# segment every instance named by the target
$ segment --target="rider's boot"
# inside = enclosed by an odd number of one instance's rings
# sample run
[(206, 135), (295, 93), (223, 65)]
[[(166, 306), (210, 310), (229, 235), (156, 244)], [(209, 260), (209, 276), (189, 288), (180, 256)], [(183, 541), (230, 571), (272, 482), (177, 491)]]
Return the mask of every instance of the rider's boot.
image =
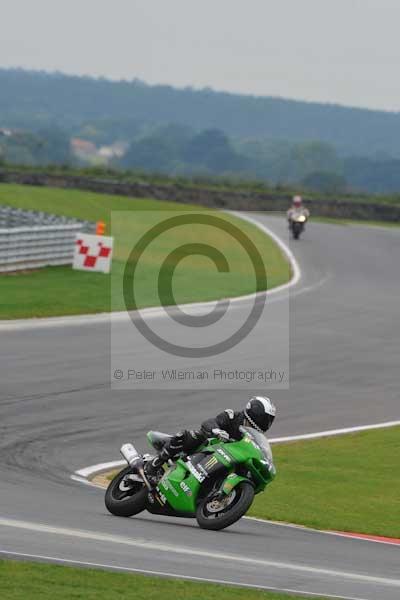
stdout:
[(167, 462), (171, 457), (170, 454), (165, 447), (152, 461), (147, 463), (145, 471), (148, 476), (153, 477), (156, 475), (166, 461)]

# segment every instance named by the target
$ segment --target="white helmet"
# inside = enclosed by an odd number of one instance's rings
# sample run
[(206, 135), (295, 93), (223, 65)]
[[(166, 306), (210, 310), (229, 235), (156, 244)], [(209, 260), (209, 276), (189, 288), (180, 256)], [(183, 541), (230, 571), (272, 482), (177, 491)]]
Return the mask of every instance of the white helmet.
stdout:
[(244, 411), (244, 414), (251, 426), (260, 431), (265, 432), (271, 427), (276, 415), (276, 408), (272, 402), (268, 397), (258, 396), (254, 396), (248, 402)]
[(299, 195), (297, 195), (293, 197), (293, 205), (296, 206), (301, 206), (302, 204), (302, 197)]

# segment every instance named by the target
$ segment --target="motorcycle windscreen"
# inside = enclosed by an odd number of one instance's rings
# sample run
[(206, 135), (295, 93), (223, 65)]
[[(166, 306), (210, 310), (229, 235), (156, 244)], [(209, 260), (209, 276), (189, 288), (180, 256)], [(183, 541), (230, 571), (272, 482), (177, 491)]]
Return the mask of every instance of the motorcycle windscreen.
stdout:
[(269, 442), (265, 435), (254, 428), (245, 426), (242, 426), (241, 429), (248, 433), (253, 439), (260, 448), (263, 454), (268, 461), (272, 463), (273, 461), (273, 457), (271, 447)]

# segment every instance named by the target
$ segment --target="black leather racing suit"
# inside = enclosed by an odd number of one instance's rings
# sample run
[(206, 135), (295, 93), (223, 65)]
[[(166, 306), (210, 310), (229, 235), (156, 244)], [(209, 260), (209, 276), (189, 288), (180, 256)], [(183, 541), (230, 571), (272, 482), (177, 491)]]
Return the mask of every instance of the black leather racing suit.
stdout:
[(245, 422), (245, 416), (243, 412), (234, 411), (230, 409), (226, 409), (215, 417), (207, 420), (203, 422), (199, 430), (185, 430), (174, 435), (165, 446), (161, 454), (167, 459), (172, 458), (181, 452), (188, 454), (195, 452), (200, 445), (207, 439), (214, 436), (212, 429), (219, 429), (227, 432), (230, 438), (237, 440), (241, 440), (242, 436), (239, 427)]

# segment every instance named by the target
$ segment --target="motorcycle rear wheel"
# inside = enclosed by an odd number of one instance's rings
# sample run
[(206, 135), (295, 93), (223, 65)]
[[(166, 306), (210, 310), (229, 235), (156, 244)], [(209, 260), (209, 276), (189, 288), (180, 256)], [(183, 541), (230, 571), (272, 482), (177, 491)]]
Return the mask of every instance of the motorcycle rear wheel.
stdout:
[(138, 482), (133, 484), (131, 488), (127, 489), (123, 489), (123, 480), (126, 475), (132, 472), (130, 467), (127, 467), (116, 475), (110, 483), (106, 491), (105, 498), (105, 505), (109, 512), (117, 516), (128, 517), (133, 516), (145, 510), (147, 503), (147, 489), (144, 483)]
[(196, 511), (196, 518), (198, 523), (201, 528), (212, 530), (221, 530), (231, 525), (239, 520), (247, 511), (253, 502), (254, 496), (254, 488), (249, 482), (240, 482), (231, 493), (235, 493), (233, 501), (225, 508), (219, 512), (211, 512), (208, 507), (211, 503), (209, 497), (202, 500), (199, 504)]

